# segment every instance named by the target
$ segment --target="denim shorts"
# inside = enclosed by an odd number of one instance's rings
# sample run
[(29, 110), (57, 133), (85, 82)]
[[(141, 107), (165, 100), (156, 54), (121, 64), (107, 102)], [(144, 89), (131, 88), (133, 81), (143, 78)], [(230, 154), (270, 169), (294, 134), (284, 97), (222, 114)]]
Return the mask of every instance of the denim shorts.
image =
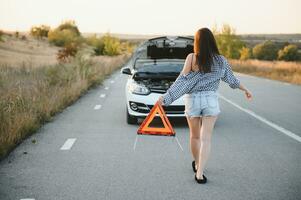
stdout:
[(218, 99), (218, 93), (215, 91), (199, 91), (188, 94), (184, 94), (185, 107), (185, 115), (189, 117), (193, 117), (212, 116), (217, 116), (220, 112), (219, 104)]

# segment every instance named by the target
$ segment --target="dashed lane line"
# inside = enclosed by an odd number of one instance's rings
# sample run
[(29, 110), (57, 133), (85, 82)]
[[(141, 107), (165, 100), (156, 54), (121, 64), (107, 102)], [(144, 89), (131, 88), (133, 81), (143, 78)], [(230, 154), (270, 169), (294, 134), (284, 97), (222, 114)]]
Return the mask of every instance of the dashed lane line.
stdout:
[(76, 138), (69, 138), (69, 140), (68, 138), (60, 149), (61, 150), (70, 150), (75, 142), (76, 140)]
[(106, 87), (103, 89), (108, 90), (109, 90), (109, 87)]
[(136, 146), (138, 139), (138, 135), (136, 135), (135, 141), (133, 149), (135, 151)]
[(106, 96), (106, 94), (100, 94), (100, 98), (105, 98)]
[(94, 108), (94, 110), (99, 110), (101, 107), (101, 105), (95, 105)]
[(221, 95), (219, 95), (221, 99), (222, 99), (235, 107), (248, 114), (252, 116), (258, 120), (273, 128), (286, 135), (290, 137), (299, 142), (301, 142), (301, 137), (294, 133), (272, 122), (268, 120), (263, 117), (262, 117), (250, 110), (244, 108), (233, 102), (225, 97)]

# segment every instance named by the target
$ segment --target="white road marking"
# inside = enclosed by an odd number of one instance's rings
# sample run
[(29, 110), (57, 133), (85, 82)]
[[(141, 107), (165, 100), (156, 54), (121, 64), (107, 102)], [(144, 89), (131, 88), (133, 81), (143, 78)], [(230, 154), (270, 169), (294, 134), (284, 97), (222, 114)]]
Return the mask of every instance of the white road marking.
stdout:
[(107, 90), (110, 88), (108, 87), (103, 88), (106, 90)]
[(99, 110), (101, 107), (101, 105), (95, 105), (94, 110)]
[(284, 85), (289, 85), (290, 86), (292, 84), (288, 83), (285, 82)]
[(105, 98), (106, 94), (102, 94), (101, 93), (100, 98)]
[(247, 77), (254, 78), (254, 76), (250, 75), (237, 72), (234, 72), (234, 74), (236, 74), (240, 76)]
[(61, 150), (70, 150), (75, 142), (76, 140), (76, 138), (69, 138), (69, 140), (68, 138), (60, 149)]
[(138, 135), (136, 135), (134, 146), (133, 148), (135, 152), (136, 145), (138, 140)]
[(235, 103), (221, 95), (219, 95), (223, 100), (227, 102), (244, 112), (252, 116), (262, 122), (273, 128), (290, 137), (298, 141), (299, 142), (301, 142), (301, 137), (294, 133), (272, 122), (266, 119), (265, 118), (258, 115), (252, 111), (244, 108)]
[(116, 81), (112, 80), (109, 82), (113, 84), (113, 83)]
[(178, 144), (182, 151), (184, 151), (179, 141), (178, 140), (178, 139), (175, 135), (175, 138)]

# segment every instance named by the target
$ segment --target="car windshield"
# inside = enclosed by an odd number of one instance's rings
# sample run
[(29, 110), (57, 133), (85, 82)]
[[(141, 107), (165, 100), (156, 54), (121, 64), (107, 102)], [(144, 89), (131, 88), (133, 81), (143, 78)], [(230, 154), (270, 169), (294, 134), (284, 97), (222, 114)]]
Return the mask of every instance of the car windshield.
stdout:
[(185, 62), (137, 62), (135, 66), (135, 70), (136, 68), (137, 72), (144, 73), (142, 72), (149, 73), (158, 73), (156, 72), (165, 73), (180, 73), (183, 67), (184, 63)]

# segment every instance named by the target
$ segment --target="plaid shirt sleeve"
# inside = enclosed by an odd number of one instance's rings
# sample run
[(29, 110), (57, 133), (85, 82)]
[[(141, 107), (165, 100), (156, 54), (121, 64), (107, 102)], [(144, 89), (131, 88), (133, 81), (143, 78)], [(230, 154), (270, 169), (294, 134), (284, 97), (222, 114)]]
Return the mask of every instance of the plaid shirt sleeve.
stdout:
[(239, 88), (240, 82), (240, 80), (235, 77), (231, 68), (231, 67), (228, 62), (226, 58), (224, 58), (223, 61), (223, 63), (225, 67), (225, 71), (224, 76), (220, 79), (222, 80), (227, 83), (228, 83), (229, 86), (233, 89)]
[(177, 99), (184, 95), (185, 94), (190, 92), (193, 87), (194, 87), (198, 80), (198, 76), (197, 73), (190, 72), (186, 74), (180, 74), (175, 81), (170, 87), (167, 91), (163, 96), (163, 104), (167, 106)]

